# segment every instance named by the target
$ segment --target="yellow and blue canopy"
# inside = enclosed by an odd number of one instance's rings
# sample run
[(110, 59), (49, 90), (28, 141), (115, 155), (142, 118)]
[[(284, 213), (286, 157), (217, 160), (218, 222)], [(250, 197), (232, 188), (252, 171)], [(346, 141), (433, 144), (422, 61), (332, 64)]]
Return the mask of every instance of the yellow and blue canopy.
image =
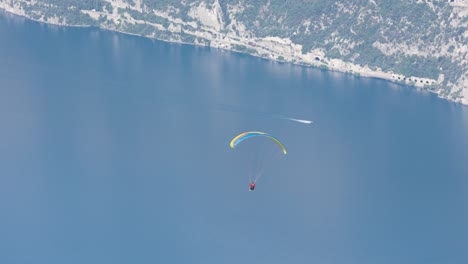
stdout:
[(271, 135), (264, 132), (255, 131), (251, 131), (249, 132), (245, 132), (240, 134), (233, 138), (231, 142), (230, 143), (230, 147), (233, 148), (238, 144), (244, 140), (251, 137), (261, 136), (266, 137), (272, 140), (278, 144), (281, 148), (284, 154), (287, 154), (287, 152), (284, 146), (278, 139)]

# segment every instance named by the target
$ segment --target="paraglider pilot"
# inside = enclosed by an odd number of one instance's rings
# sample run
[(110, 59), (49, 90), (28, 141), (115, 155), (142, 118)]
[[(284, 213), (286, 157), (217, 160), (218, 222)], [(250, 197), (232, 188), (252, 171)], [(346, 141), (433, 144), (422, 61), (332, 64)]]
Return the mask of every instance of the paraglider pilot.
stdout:
[(249, 191), (253, 191), (255, 188), (255, 183), (250, 183), (249, 186)]

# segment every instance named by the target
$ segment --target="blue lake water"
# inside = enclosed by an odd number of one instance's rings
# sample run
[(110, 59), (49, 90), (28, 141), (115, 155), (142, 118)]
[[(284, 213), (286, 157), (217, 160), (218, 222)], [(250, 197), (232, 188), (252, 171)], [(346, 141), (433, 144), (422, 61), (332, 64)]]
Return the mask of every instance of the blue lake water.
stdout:
[[(468, 263), (468, 107), (451, 103), (419, 90), (382, 81), (278, 63), (222, 50), (167, 43), (95, 29), (65, 28), (41, 24), (1, 12), (0, 17), (0, 263), (88, 263), (254, 263), (395, 264)], [(281, 139), (289, 151), (284, 158), (268, 163), (255, 191), (248, 192), (248, 155), (241, 149), (229, 149), (229, 141), (238, 133), (250, 130), (266, 131)], [(278, 115), (315, 121), (309, 125), (278, 118)]]

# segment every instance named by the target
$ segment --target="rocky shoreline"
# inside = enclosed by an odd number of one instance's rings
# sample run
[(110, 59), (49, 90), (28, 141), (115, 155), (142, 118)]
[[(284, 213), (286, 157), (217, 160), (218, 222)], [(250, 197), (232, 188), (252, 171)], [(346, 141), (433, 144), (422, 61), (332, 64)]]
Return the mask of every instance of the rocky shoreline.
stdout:
[[(382, 79), (406, 85), (424, 88), (437, 94), (442, 98), (468, 105), (468, 87), (462, 87), (463, 95), (459, 98), (452, 98), (439, 94), (440, 90), (431, 88), (442, 84), (444, 76), (439, 76), (438, 80), (411, 76), (406, 76), (377, 69), (372, 69), (366, 65), (362, 66), (337, 59), (327, 58), (324, 50), (320, 49), (311, 50), (309, 53), (303, 54), (301, 45), (293, 43), (290, 39), (271, 36), (262, 38), (255, 37), (250, 32), (242, 30), (242, 25), (234, 21), (230, 23), (236, 26), (236, 30), (225, 28), (220, 17), (221, 8), (217, 2), (211, 6), (201, 4), (190, 14), (200, 23), (185, 22), (178, 18), (171, 17), (168, 13), (152, 10), (152, 14), (169, 21), (168, 25), (146, 21), (134, 17), (128, 12), (118, 12), (122, 9), (138, 12), (144, 12), (141, 5), (132, 6), (122, 1), (108, 0), (113, 9), (100, 11), (92, 10), (80, 10), (80, 12), (87, 15), (92, 19), (99, 22), (98, 26), (104, 29), (166, 41), (206, 46), (245, 53), (263, 58), (324, 69), (352, 74), (358, 76)], [(19, 3), (24, 1), (0, 0), (0, 8), (8, 12), (41, 22), (63, 26), (74, 26), (85, 27), (90, 25), (84, 25), (68, 24), (66, 18), (37, 16), (36, 18), (29, 16)], [(142, 33), (132, 32), (131, 28), (136, 26), (150, 28), (149, 33)]]

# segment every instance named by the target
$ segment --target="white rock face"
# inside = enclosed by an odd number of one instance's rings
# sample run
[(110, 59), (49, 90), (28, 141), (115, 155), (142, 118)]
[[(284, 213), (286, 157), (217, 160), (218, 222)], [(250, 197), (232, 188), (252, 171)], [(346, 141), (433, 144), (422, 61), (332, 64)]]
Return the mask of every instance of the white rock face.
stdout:
[(130, 5), (126, 2), (122, 0), (102, 0), (109, 3), (110, 3), (113, 7), (118, 8), (116, 7), (124, 9), (126, 8), (130, 8)]
[(133, 1), (135, 5), (135, 9), (140, 12), (143, 12), (143, 6), (144, 8), (143, 0), (133, 0)]
[(224, 25), (222, 17), (222, 11), (218, 0), (216, 0), (212, 6), (208, 6), (203, 2), (198, 6), (192, 8), (189, 13), (189, 16), (200, 21), (201, 24), (207, 27), (213, 28), (214, 30), (219, 31), (223, 29)]
[(462, 100), (462, 102), (463, 104), (468, 105), (468, 89), (465, 88), (464, 91), (463, 95), (464, 97)]
[(2, 0), (4, 1), (0, 1), (0, 9), (3, 9), (7, 11), (8, 12), (19, 15), (23, 15), (24, 17), (25, 13), (23, 9), (22, 9), (20, 4), (18, 1), (10, 0)]

